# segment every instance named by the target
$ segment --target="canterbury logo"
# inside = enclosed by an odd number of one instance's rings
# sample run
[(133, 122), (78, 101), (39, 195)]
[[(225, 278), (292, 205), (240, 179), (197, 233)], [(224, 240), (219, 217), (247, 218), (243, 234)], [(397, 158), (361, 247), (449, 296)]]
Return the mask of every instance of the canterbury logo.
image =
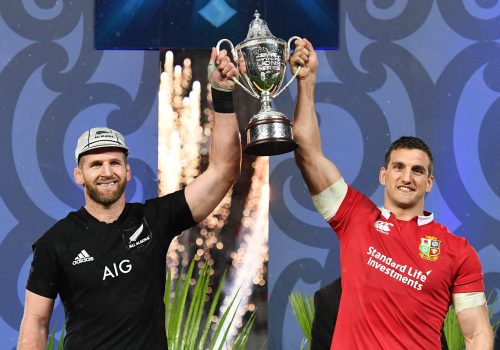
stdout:
[(129, 242), (133, 242), (136, 241), (140, 234), (142, 233), (143, 229), (143, 224), (141, 224), (141, 226), (134, 232), (135, 233), (131, 235), (129, 239), (131, 241)]
[(382, 221), (379, 220), (379, 221), (374, 222), (374, 227), (377, 231), (386, 235), (388, 235), (390, 232), (392, 226), (394, 226), (393, 224), (388, 222)]
[(72, 264), (75, 265), (87, 262), (93, 261), (95, 259), (89, 255), (85, 250), (82, 250), (75, 258)]

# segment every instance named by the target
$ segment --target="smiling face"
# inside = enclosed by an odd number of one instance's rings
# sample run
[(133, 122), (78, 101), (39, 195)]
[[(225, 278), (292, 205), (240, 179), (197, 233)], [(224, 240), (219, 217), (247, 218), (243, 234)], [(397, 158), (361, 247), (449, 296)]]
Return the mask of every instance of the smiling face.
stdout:
[(126, 156), (124, 152), (115, 148), (103, 148), (86, 153), (80, 158), (79, 165), (74, 171), (75, 180), (78, 184), (83, 185), (87, 202), (90, 201), (105, 207), (109, 207), (120, 200), (124, 201), (124, 193), (127, 181), (131, 178), (130, 168), (126, 160)]
[(381, 168), (379, 176), (380, 183), (385, 186), (384, 197), (384, 207), (392, 212), (400, 219), (410, 219), (415, 216), (423, 214), (425, 194), (431, 190), (433, 182), (433, 176), (429, 173), (430, 161), (429, 156), (423, 151), (419, 149), (414, 149), (400, 148), (392, 151), (386, 166)]

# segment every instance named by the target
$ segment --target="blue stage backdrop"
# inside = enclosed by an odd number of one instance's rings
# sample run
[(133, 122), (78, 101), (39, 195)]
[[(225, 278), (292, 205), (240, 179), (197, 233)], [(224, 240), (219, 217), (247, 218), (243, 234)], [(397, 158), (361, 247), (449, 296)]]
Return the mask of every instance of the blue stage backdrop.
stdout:
[[(434, 150), (436, 161), (436, 184), (427, 201), (427, 207), (436, 213), (438, 219), (460, 235), (466, 236), (479, 253), (485, 274), (487, 289), (497, 295), (500, 287), (500, 144), (499, 137), (500, 54), (497, 42), (500, 38), (500, 3), (491, 1), (469, 2), (442, 0), (415, 1), (343, 1), (340, 8), (340, 48), (338, 52), (319, 52), (321, 68), (316, 96), (326, 154), (338, 164), (349, 182), (381, 204), (382, 192), (377, 183), (377, 174), (387, 145), (402, 134), (414, 134), (427, 139)], [(0, 350), (15, 348), (23, 308), (24, 288), (31, 258), (31, 243), (45, 230), (70, 210), (77, 209), (82, 203), (82, 192), (72, 181), (74, 141), (84, 129), (97, 124), (109, 125), (123, 131), (131, 145), (134, 179), (127, 198), (137, 201), (155, 194), (156, 144), (156, 101), (159, 59), (157, 52), (93, 51), (94, 38), (92, 1), (0, 1), (0, 176), (0, 272), (3, 278), (0, 290)], [(288, 305), (288, 295), (294, 289), (311, 294), (338, 276), (338, 246), (335, 236), (314, 211), (306, 189), (291, 156), (272, 157), (269, 284), (269, 349), (298, 350), (301, 336)], [(276, 108), (291, 116), (296, 92), (293, 85), (276, 100)], [(54, 320), (60, 325), (63, 321), (61, 305), (57, 305)], [(278, 34), (270, 24), (274, 34), (284, 37), (301, 33), (290, 23), (290, 34)], [(225, 2), (205, 0), (203, 5)], [(214, 35), (210, 42), (215, 42), (223, 36)], [(494, 312), (499, 319), (499, 303)]]
[[(79, 209), (83, 202), (83, 193), (73, 180), (75, 142), (79, 135), (91, 126), (104, 125), (119, 129), (124, 133), (131, 148), (131, 162), (134, 179), (127, 190), (128, 200), (139, 201), (156, 195), (157, 120), (158, 52), (126, 51), (94, 51), (94, 17), (92, 1), (28, 1), (0, 1), (0, 164), (0, 274), (2, 278), (0, 289), (0, 350), (15, 349), (23, 310), (25, 284), (31, 261), (31, 244), (47, 229), (71, 210)], [(56, 307), (51, 328), (56, 324), (59, 328), (64, 321), (62, 306), (59, 302)]]
[[(378, 172), (389, 143), (402, 135), (416, 135), (427, 140), (434, 151), (436, 184), (426, 202), (427, 209), (433, 211), (438, 219), (458, 235), (465, 236), (478, 252), (484, 270), (487, 292), (499, 297), (500, 287), (500, 141), (498, 132), (500, 128), (500, 2), (439, 0), (403, 1), (346, 1), (341, 2), (339, 51), (319, 52), (320, 69), (316, 94), (316, 108), (321, 124), (322, 143), (327, 156), (337, 163), (347, 181), (382, 205), (383, 191), (378, 184)], [(339, 250), (336, 236), (314, 210), (306, 188), (291, 155), (272, 157), (269, 283), (269, 349), (280, 350), (299, 349), (301, 334), (288, 303), (288, 294), (295, 289), (313, 296), (314, 291), (339, 276)], [(292, 117), (296, 91), (292, 83), (292, 89), (276, 98), (276, 108)], [(493, 310), (497, 321), (500, 316), (500, 302)]]

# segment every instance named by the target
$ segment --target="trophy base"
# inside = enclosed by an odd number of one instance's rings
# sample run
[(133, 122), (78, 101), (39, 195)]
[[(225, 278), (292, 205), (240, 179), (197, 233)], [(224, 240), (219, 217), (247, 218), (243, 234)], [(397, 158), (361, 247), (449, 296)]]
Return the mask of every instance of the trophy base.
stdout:
[(270, 156), (288, 153), (295, 150), (298, 147), (295, 141), (287, 139), (270, 139), (266, 140), (262, 140), (251, 144), (247, 144), (244, 148), (244, 153), (248, 155), (255, 156)]
[(246, 128), (247, 144), (244, 149), (244, 154), (255, 156), (269, 156), (287, 153), (295, 150), (298, 146), (292, 137), (292, 126), (289, 120), (278, 112), (278, 116), (268, 117), (259, 119), (258, 117), (252, 119)]

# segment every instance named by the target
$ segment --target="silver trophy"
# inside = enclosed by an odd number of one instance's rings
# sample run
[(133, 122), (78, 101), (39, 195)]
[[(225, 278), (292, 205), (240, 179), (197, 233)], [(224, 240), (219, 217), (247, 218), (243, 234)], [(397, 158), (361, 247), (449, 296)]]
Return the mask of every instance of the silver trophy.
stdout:
[(260, 99), (261, 105), (260, 111), (252, 117), (246, 127), (247, 144), (244, 149), (245, 154), (256, 156), (267, 156), (281, 154), (293, 151), (298, 147), (293, 138), (291, 121), (282, 113), (273, 109), (270, 101), (284, 91), (300, 71), (300, 66), (296, 71), (294, 75), (280, 91), (280, 88), (285, 77), (286, 65), (289, 58), (291, 40), (300, 39), (296, 36), (291, 37), (287, 42), (272, 35), (265, 21), (260, 18), (259, 12), (255, 10), (254, 19), (250, 24), (246, 39), (235, 47), (229, 39), (222, 39), (218, 42), (216, 48), (219, 54), (221, 44), (226, 41), (229, 45), (232, 57), (236, 63), (240, 62), (239, 66), (240, 74), (243, 78), (243, 84), (236, 78), (232, 79), (253, 97)]

